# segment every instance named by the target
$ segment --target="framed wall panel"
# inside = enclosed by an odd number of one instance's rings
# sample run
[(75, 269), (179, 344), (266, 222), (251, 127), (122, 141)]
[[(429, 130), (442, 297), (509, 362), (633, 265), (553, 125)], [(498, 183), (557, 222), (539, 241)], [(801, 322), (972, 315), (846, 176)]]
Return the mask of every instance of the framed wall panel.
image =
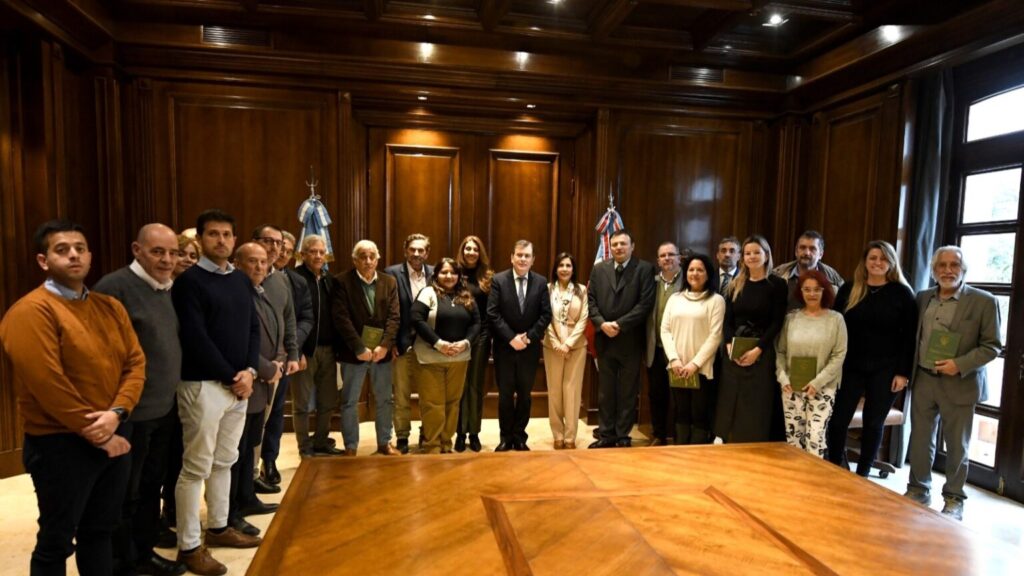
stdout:
[(422, 233), (431, 238), (431, 262), (451, 253), (449, 248), (458, 243), (458, 219), (461, 203), (461, 157), (458, 148), (396, 145), (386, 145), (385, 211), (386, 251), (395, 263), (402, 257), (405, 238), (412, 233)]
[(532, 152), (491, 149), (488, 165), (488, 244), (491, 248), (493, 266), (499, 271), (510, 266), (506, 261), (511, 253), (515, 242), (521, 238), (533, 242), (535, 259), (534, 271), (547, 276), (551, 268), (557, 244), (556, 230), (559, 210), (559, 154), (550, 152)]

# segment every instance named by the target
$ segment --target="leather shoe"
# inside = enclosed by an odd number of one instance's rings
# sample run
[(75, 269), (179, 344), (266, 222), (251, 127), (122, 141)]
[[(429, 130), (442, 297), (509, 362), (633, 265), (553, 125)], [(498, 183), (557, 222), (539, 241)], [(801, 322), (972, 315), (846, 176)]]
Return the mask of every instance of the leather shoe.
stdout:
[(167, 559), (154, 553), (137, 564), (135, 573), (140, 576), (179, 576), (185, 573), (187, 569), (185, 564)]
[(249, 536), (259, 536), (260, 532), (260, 529), (247, 521), (242, 516), (237, 516), (229, 519), (229, 526), (242, 533)]
[(382, 445), (378, 445), (378, 450), (373, 454), (388, 456), (396, 456), (401, 454), (398, 450), (389, 443)]
[(398, 439), (396, 442), (396, 449), (402, 454), (408, 454), (409, 450), (408, 438)]
[(267, 483), (275, 486), (280, 484), (282, 480), (281, 475), (276, 465), (276, 462), (272, 461), (264, 460), (262, 473), (261, 475)]
[(515, 451), (530, 451), (530, 449), (525, 442), (515, 442), (513, 447)]
[(475, 434), (469, 434), (469, 449), (475, 452), (480, 452), (482, 448), (481, 441), (480, 443), (479, 435)]
[(177, 548), (177, 537), (175, 532), (166, 526), (161, 526), (155, 546), (157, 548), (173, 549)]
[(277, 511), (279, 505), (275, 503), (267, 503), (257, 500), (243, 507), (239, 508), (237, 512), (239, 516), (245, 516), (269, 514)]
[(265, 480), (262, 476), (254, 478), (254, 491), (258, 494), (276, 494), (281, 492), (282, 488), (279, 486), (271, 484)]
[(615, 444), (616, 447), (623, 447), (628, 448), (632, 446), (631, 438), (619, 438)]
[(589, 450), (590, 449), (611, 448), (616, 446), (616, 440), (612, 439), (599, 439), (588, 446)]
[(576, 448), (575, 441), (573, 440), (568, 440), (564, 442), (564, 449), (569, 450), (575, 450)]
[(345, 457), (352, 457), (357, 456), (357, 449), (353, 448), (352, 449), (346, 448), (343, 453)]
[[(210, 530), (206, 530), (205, 545), (208, 547), (251, 548), (258, 547), (262, 541), (261, 537), (247, 535), (228, 525), (221, 533), (216, 533)], [(188, 569), (192, 570), (191, 565)]]
[(314, 447), (313, 450), (314, 455), (338, 456), (344, 454), (344, 451), (335, 447), (335, 446), (328, 445), (326, 446)]
[(201, 546), (190, 553), (178, 551), (177, 561), (184, 564), (189, 572), (202, 576), (221, 576), (227, 573), (227, 567), (213, 558), (206, 546)]
[(514, 448), (513, 444), (509, 442), (503, 441), (502, 440), (494, 450), (496, 452), (504, 452), (513, 450)]
[(461, 453), (465, 451), (466, 447), (466, 439), (465, 435), (461, 434), (457, 434), (455, 440), (454, 447), (454, 451)]

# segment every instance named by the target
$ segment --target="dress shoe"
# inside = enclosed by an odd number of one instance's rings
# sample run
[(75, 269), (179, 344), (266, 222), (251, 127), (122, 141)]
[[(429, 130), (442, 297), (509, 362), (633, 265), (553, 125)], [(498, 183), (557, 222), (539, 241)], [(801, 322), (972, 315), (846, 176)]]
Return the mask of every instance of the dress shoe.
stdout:
[(631, 447), (632, 443), (631, 438), (619, 438), (615, 444), (616, 447), (627, 448)]
[(908, 498), (925, 506), (929, 506), (931, 501), (930, 492), (923, 488), (915, 486), (909, 486), (904, 494), (904, 497)]
[(466, 436), (462, 434), (457, 434), (455, 440), (454, 447), (454, 451), (461, 453), (465, 451), (466, 447)]
[(259, 536), (260, 532), (260, 529), (247, 521), (242, 516), (237, 516), (229, 519), (229, 526), (242, 533), (249, 536)]
[(469, 448), (474, 452), (481, 452), (482, 446), (478, 434), (469, 434)]
[(208, 547), (250, 548), (258, 547), (262, 541), (261, 537), (247, 535), (228, 525), (222, 532), (218, 533), (208, 530), (206, 531), (205, 544)]
[(227, 573), (227, 567), (213, 558), (206, 546), (201, 546), (190, 553), (178, 552), (177, 561), (184, 564), (189, 572), (202, 576), (220, 576)]
[(301, 460), (302, 459), (312, 458), (316, 455), (315, 454), (312, 449), (307, 449), (309, 450), (300, 450), (299, 455)]
[(554, 450), (561, 450), (565, 448), (565, 444), (563, 440), (554, 440), (553, 442), (553, 446)]
[(276, 494), (282, 492), (282, 487), (268, 483), (262, 476), (254, 478), (254, 491), (258, 494)]
[(962, 521), (963, 509), (963, 500), (954, 496), (944, 496), (944, 506), (941, 512), (944, 515), (958, 521)]
[(373, 454), (388, 456), (396, 456), (401, 454), (398, 450), (389, 443), (385, 444), (379, 445), (377, 451)]
[(262, 476), (266, 482), (275, 486), (280, 484), (282, 480), (281, 475), (276, 465), (276, 462), (272, 461), (264, 460), (263, 465)]
[(154, 553), (144, 560), (140, 561), (136, 566), (135, 573), (141, 576), (179, 576), (185, 573), (187, 569), (185, 564), (178, 562), (166, 559), (161, 556)]
[(314, 455), (323, 456), (321, 455), (332, 456), (336, 456), (344, 454), (344, 451), (339, 449), (334, 446), (328, 445), (323, 446), (315, 446), (313, 449)]
[(516, 442), (513, 447), (515, 451), (530, 451), (530, 448), (527, 446), (526, 442)]
[(406, 438), (396, 440), (396, 449), (402, 454), (408, 454), (409, 450), (408, 439)]
[(355, 448), (346, 448), (343, 453), (345, 457), (352, 457), (357, 456), (357, 449)]
[(504, 452), (513, 450), (514, 448), (513, 444), (509, 442), (503, 441), (502, 440), (494, 450), (496, 452)]
[(261, 515), (273, 513), (277, 511), (279, 505), (275, 503), (267, 503), (258, 500), (238, 509), (237, 513), (241, 516)]
[(160, 528), (155, 546), (157, 548), (173, 549), (177, 547), (177, 537), (175, 532), (166, 526), (162, 526)]
[(590, 444), (588, 447), (590, 449), (611, 448), (616, 446), (616, 440), (612, 439), (600, 439)]

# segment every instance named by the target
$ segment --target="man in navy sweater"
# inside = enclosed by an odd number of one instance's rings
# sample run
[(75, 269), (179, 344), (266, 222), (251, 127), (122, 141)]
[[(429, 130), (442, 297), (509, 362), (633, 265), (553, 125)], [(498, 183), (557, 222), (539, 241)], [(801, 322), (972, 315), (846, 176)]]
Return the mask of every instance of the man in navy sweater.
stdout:
[[(184, 445), (183, 466), (175, 489), (179, 559), (194, 573), (202, 575), (222, 575), (227, 568), (210, 555), (207, 546), (246, 548), (258, 546), (262, 539), (241, 533), (228, 525), (231, 467), (238, 458), (238, 447), (246, 416), (247, 400), (252, 393), (260, 349), (260, 326), (252, 297), (254, 288), (248, 278), (233, 267), (228, 260), (235, 244), (234, 219), (220, 210), (206, 210), (198, 216), (196, 228), (203, 254), (198, 263), (176, 279), (172, 289), (172, 299), (179, 319), (182, 353), (181, 383), (178, 388), (179, 415), (182, 423)], [(205, 481), (208, 525), (203, 545), (199, 515), (201, 493)]]

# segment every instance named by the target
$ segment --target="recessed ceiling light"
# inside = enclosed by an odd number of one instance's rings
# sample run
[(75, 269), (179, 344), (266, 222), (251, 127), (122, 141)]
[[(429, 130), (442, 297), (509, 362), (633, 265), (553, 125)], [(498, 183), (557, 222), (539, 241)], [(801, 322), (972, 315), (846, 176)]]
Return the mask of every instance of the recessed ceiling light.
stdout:
[(532, 31), (541, 31), (541, 28), (537, 26), (531, 26), (529, 29)]
[(560, 4), (561, 0), (549, 0), (547, 1), (551, 4), (556, 5)]
[(428, 99), (428, 97), (423, 95), (417, 96), (417, 98), (420, 101), (427, 101)]
[(763, 26), (770, 27), (778, 27), (782, 25), (789, 20), (784, 18), (781, 14), (777, 13), (770, 14), (770, 16), (768, 21), (762, 24)]
[(527, 109), (535, 109), (536, 107), (536, 105), (534, 104), (528, 104), (526, 105)]
[(419, 48), (420, 53), (421, 57), (425, 59), (429, 59), (433, 53), (434, 49), (434, 45), (430, 43), (420, 43)]
[(521, 66), (525, 65), (529, 59), (529, 53), (521, 51), (518, 51), (515, 56), (517, 63)]
[(894, 43), (900, 40), (902, 35), (900, 26), (891, 25), (881, 26), (881, 32), (884, 39), (892, 43)]
[(431, 14), (427, 14), (423, 16), (424, 19), (429, 20), (433, 20), (437, 19)]
[(730, 50), (732, 49), (732, 45), (725, 45), (723, 48), (726, 50)]

